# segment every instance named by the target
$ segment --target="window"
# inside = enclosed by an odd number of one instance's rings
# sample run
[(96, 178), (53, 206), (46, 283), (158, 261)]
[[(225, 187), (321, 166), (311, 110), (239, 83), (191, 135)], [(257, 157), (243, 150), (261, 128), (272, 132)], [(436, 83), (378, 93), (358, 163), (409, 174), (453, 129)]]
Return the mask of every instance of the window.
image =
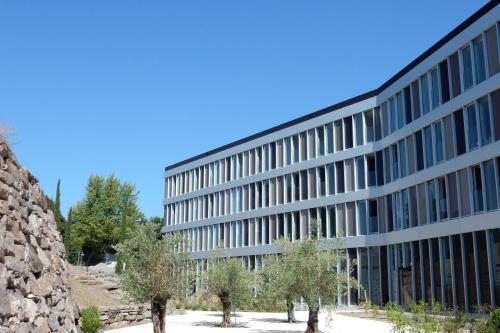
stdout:
[(473, 41), (474, 56), (475, 72), (476, 84), (480, 83), (486, 79), (486, 74), (485, 65), (483, 40), (482, 36), (480, 36), (474, 40)]
[(318, 168), (319, 182), (319, 195), (321, 196), (325, 196), (326, 194), (326, 180), (325, 167), (320, 167)]
[(376, 186), (376, 173), (375, 156), (373, 155), (367, 155), (366, 158), (367, 163), (368, 179), (368, 187), (371, 187)]
[(292, 185), (292, 176), (293, 175), (289, 174), (285, 176), (286, 188), (286, 203), (288, 203), (292, 202), (292, 196), (293, 192)]
[(494, 110), (493, 115), (493, 124), (495, 135), (495, 140), (500, 140), (500, 112), (497, 110), (500, 110), (500, 89), (499, 89), (494, 92), (491, 95), (492, 110)]
[(471, 168), (472, 174), (473, 205), (474, 211), (475, 213), (480, 212), (484, 210), (483, 195), (483, 191), (481, 171), (479, 164), (478, 166), (475, 166)]
[(466, 90), (470, 88), (473, 84), (472, 58), (470, 46), (466, 46), (461, 50), (462, 58), (462, 72), (463, 86), (464, 90)]
[(335, 169), (334, 164), (330, 164), (327, 166), (328, 180), (328, 194), (330, 195), (334, 195), (335, 193)]
[(419, 97), (420, 95), (419, 90), (419, 86), (418, 81), (414, 81), (411, 85), (412, 98), (413, 102), (413, 119), (418, 119), (420, 116), (420, 101)]
[(439, 85), (438, 72), (437, 68), (433, 68), (430, 73), (431, 81), (431, 87), (432, 107), (433, 109), (439, 106), (440, 104)]
[(316, 169), (314, 168), (312, 168), (308, 170), (309, 184), (309, 198), (316, 198), (317, 194), (316, 185), (317, 187), (316, 174)]
[[(500, 69), (498, 50), (498, 45), (497, 32), (496, 26), (491, 27), (493, 28), (488, 29), (485, 33), (487, 50), (488, 70), (490, 77), (497, 73)], [(497, 302), (500, 303), (500, 300)]]
[(336, 217), (337, 223), (337, 236), (340, 237), (344, 237), (346, 236), (345, 229), (345, 204), (338, 204), (337, 207), (337, 219)]
[(412, 110), (411, 95), (410, 86), (408, 86), (404, 88), (404, 100), (406, 124), (409, 124), (412, 120)]
[(333, 127), (332, 123), (328, 123), (326, 126), (327, 144), (327, 148), (328, 154), (329, 154), (333, 153), (334, 149), (333, 138), (334, 140)]
[(410, 226), (410, 216), (409, 197), (409, 193), (408, 189), (401, 191), (402, 197), (402, 225), (403, 229), (409, 228)]
[(356, 143), (356, 147), (364, 144), (363, 122), (363, 113), (358, 113), (354, 115), (355, 127)]
[(294, 201), (299, 201), (300, 199), (300, 186), (299, 173), (295, 173), (292, 175), (293, 179), (294, 195)]
[(398, 158), (398, 153), (397, 144), (395, 144), (391, 146), (392, 156), (392, 179), (396, 180), (397, 179), (399, 178), (399, 170), (398, 165), (399, 167)]
[(269, 145), (267, 144), (265, 145), (264, 146), (264, 154), (263, 158), (264, 162), (264, 171), (268, 171), (270, 167), (270, 161), (269, 156), (270, 158), (269, 151)]
[(352, 117), (348, 117), (344, 118), (345, 140), (345, 149), (352, 148), (353, 146), (353, 124)]
[(458, 184), (460, 199), (461, 215), (464, 216), (470, 215), (471, 211), (469, 192), (469, 186), (468, 173), (467, 169), (462, 169), (458, 171), (459, 179), (459, 186)]
[(455, 122), (455, 138), (457, 155), (461, 155), (461, 154), (465, 153), (466, 148), (465, 147), (465, 135), (464, 122), (462, 110), (458, 110), (453, 113), (454, 118)]
[(366, 135), (366, 141), (369, 142), (373, 142), (374, 140), (375, 133), (374, 132), (374, 125), (373, 112), (374, 111), (370, 110), (364, 112), (365, 125)]
[(423, 150), (422, 135), (422, 131), (419, 131), (415, 133), (415, 145), (416, 153), (417, 171), (418, 171), (422, 170), (424, 166), (423, 160)]
[(401, 140), (399, 143), (399, 147), (398, 152), (399, 150), (399, 155), (400, 171), (401, 177), (405, 177), (407, 174), (407, 162), (406, 149), (406, 145), (405, 140)]
[(365, 174), (364, 157), (362, 156), (356, 158), (357, 179), (357, 189), (364, 189), (365, 187)]
[(428, 78), (427, 75), (424, 75), (420, 77), (420, 86), (421, 96), (422, 114), (424, 115), (430, 111), (429, 90)]
[(302, 170), (301, 172), (300, 170), (301, 184), (301, 200), (307, 200), (308, 198), (308, 181), (307, 170)]
[(395, 132), (397, 124), (396, 123), (396, 109), (395, 102), (396, 104), (394, 97), (391, 97), (389, 100), (389, 111), (390, 129), (390, 133), (391, 133)]
[(336, 235), (336, 217), (335, 206), (333, 205), (328, 207), (329, 227), (329, 233), (328, 237), (330, 238), (334, 238)]
[(387, 102), (384, 102), (382, 105), (381, 109), (382, 121), (383, 137), (387, 136), (389, 134), (388, 129), (389, 129), (388, 124), (388, 117)]
[(324, 133), (324, 129), (322, 126), (317, 128), (318, 146), (318, 150), (319, 156), (321, 156), (325, 155), (325, 146)]
[(488, 161), (483, 164), (484, 170), (485, 186), (486, 202), (486, 206), (487, 210), (491, 210), (499, 208), (498, 207), (497, 194), (495, 174), (495, 168), (493, 159)]
[(294, 135), (292, 138), (293, 152), (293, 161), (294, 163), (298, 163), (299, 161), (299, 139), (298, 135)]
[(385, 169), (385, 183), (387, 183), (391, 182), (391, 164), (390, 151), (390, 147), (388, 147), (384, 149), (384, 155), (385, 163), (384, 161)]
[(302, 132), (301, 134), (300, 132), (300, 161), (305, 161), (307, 158), (307, 139), (306, 132)]
[(283, 140), (279, 140), (278, 142), (277, 140), (277, 158), (276, 156), (277, 163), (277, 167), (279, 168), (283, 167), (283, 154), (284, 156), (283, 147)]
[(404, 126), (405, 122), (405, 117), (403, 103), (403, 97), (402, 92), (400, 92), (396, 94), (397, 109), (398, 129), (402, 128)]
[(479, 120), (480, 130), (480, 137), (481, 145), (485, 145), (491, 143), (492, 139), (491, 127), (490, 120), (490, 114), (489, 110), (488, 97), (484, 97), (480, 99), (479, 98), (478, 103)]
[(446, 152), (446, 159), (448, 160), (455, 156), (455, 150), (453, 138), (452, 121), (452, 119), (450, 115), (444, 118), (444, 144)]
[(431, 223), (436, 221), (437, 219), (437, 215), (436, 196), (436, 192), (435, 187), (434, 180), (432, 180), (427, 182), (427, 193), (429, 212), (429, 220)]
[(346, 204), (346, 209), (347, 215), (346, 213), (347, 221), (347, 236), (356, 236), (356, 216), (355, 203), (353, 202), (349, 202), (347, 203)]
[(375, 139), (376, 141), (381, 139), (382, 137), (382, 132), (380, 114), (380, 108), (378, 107), (377, 106), (374, 110), (374, 125)]
[(458, 96), (461, 92), (460, 74), (459, 65), (458, 54), (457, 52), (453, 54), (452, 54), (449, 59), (450, 65), (450, 73), (452, 88), (452, 97), (454, 97)]
[(377, 200), (370, 200), (368, 201), (369, 223), (369, 233), (378, 233), (379, 231), (379, 224), (378, 215)]
[(367, 231), (367, 214), (366, 201), (362, 200), (364, 201), (358, 201), (357, 204), (358, 227), (358, 234), (361, 235), (366, 235)]
[(312, 159), (316, 157), (316, 151), (315, 134), (315, 130), (313, 129), (308, 131), (308, 148), (309, 156), (308, 154), (309, 159)]
[(290, 137), (286, 137), (288, 138), (285, 138), (286, 159), (286, 165), (291, 165), (292, 161), (292, 141)]
[(429, 126), (425, 128), (424, 129), (425, 150), (426, 168), (430, 167), (434, 165), (433, 151), (433, 147), (431, 127)]
[(335, 132), (335, 149), (336, 151), (340, 151), (343, 150), (343, 135), (342, 120), (338, 120), (334, 122)]
[(447, 191), (446, 186), (445, 177), (440, 177), (437, 182), (438, 186), (438, 196), (439, 212), (439, 216), (440, 220), (448, 218), (447, 199)]
[(424, 225), (428, 223), (427, 210), (427, 204), (425, 192), (426, 192), (425, 187), (425, 183), (423, 183), (418, 185), (417, 190), (418, 188), (418, 193), (419, 213), (419, 219), (420, 225)]
[(436, 163), (437, 163), (441, 162), (444, 158), (444, 152), (442, 130), (441, 122), (434, 123), (435, 141), (436, 159)]
[(457, 178), (455, 173), (451, 173), (447, 176), (448, 184), (448, 190), (450, 207), (449, 212), (450, 210), (450, 218), (455, 218), (459, 216), (459, 209), (457, 191)]
[(479, 143), (477, 124), (477, 120), (476, 115), (475, 106), (476, 105), (472, 104), (466, 108), (467, 119), (468, 137), (468, 149), (470, 150), (475, 148), (478, 147)]
[(258, 171), (260, 174), (263, 170), (262, 152), (262, 151), (261, 147), (258, 147), (256, 150), (257, 155), (256, 157), (257, 159)]
[(441, 95), (442, 101), (443, 103), (447, 102), (450, 98), (450, 93), (448, 75), (448, 64), (446, 59), (439, 64), (439, 75), (441, 86)]
[(343, 193), (345, 192), (344, 181), (344, 166), (343, 161), (340, 161), (335, 163), (336, 169), (337, 189), (336, 193)]

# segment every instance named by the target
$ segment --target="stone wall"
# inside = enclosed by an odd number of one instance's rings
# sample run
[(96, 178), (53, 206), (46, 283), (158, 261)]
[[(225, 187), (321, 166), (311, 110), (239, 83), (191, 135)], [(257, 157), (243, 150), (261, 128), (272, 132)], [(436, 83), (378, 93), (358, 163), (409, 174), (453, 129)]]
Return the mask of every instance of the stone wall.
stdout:
[(148, 322), (151, 318), (150, 306), (124, 305), (125, 306), (107, 307), (98, 307), (99, 312), (102, 325), (106, 328), (109, 327), (116, 327), (127, 326), (132, 324)]
[(65, 259), (65, 249), (52, 212), (48, 208), (46, 197), (37, 184), (37, 179), (20, 166), (10, 148), (4, 143), (0, 143), (0, 332), (76, 332), (79, 318), (79, 311), (69, 292), (68, 269)]

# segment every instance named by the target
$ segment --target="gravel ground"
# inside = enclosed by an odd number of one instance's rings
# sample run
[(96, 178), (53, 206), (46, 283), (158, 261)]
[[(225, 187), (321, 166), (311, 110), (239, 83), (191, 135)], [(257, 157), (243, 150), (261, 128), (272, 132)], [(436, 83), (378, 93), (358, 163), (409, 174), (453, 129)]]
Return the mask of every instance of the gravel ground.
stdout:
[[(286, 323), (286, 313), (265, 313), (241, 312), (237, 314), (235, 327), (229, 328), (220, 328), (221, 312), (216, 312), (187, 311), (182, 315), (175, 315), (167, 316), (166, 331), (171, 332), (196, 333), (204, 332), (243, 333), (262, 333), (266, 332), (279, 333), (301, 333), (305, 331), (306, 327), (307, 315), (307, 311), (296, 311), (296, 317), (298, 322), (294, 324)], [(320, 314), (320, 332), (349, 333), (359, 332), (382, 333), (390, 333), (390, 325), (384, 322), (375, 320), (357, 318), (353, 316), (347, 316), (339, 314), (333, 314), (332, 319), (327, 321), (327, 314)], [(105, 331), (108, 333), (153, 333), (152, 324), (140, 325)]]

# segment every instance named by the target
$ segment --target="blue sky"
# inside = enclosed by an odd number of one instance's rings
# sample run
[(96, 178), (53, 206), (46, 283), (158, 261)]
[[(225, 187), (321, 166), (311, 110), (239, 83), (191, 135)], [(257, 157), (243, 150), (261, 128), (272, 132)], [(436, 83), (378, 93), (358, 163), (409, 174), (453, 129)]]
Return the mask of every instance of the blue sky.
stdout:
[(135, 184), (140, 193), (139, 204), (147, 216), (163, 215), (163, 175), (165, 166), (362, 93), (377, 87), (482, 6), (486, 1), (455, 0), (443, 1), (268, 1), (162, 1), (93, 0), (79, 1), (31, 1), (0, 1), (0, 120), (15, 129), (14, 149), (21, 163), (33, 172), (48, 195), (53, 196), (57, 179), (62, 181), (62, 207), (64, 212), (83, 196), (87, 178), (93, 174), (107, 175), (113, 173), (121, 179)]

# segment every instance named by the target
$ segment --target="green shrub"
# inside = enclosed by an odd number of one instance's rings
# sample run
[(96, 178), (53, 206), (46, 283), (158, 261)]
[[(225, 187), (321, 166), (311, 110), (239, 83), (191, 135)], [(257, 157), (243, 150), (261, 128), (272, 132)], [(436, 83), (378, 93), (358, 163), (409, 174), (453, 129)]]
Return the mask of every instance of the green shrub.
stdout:
[(183, 304), (181, 303), (176, 303), (175, 309), (176, 308), (178, 310), (183, 308)]
[(100, 317), (98, 310), (96, 306), (92, 306), (82, 311), (82, 329), (83, 333), (97, 333), (98, 331), (101, 326)]
[(206, 305), (201, 305), (200, 308), (201, 311), (208, 311), (208, 306)]

